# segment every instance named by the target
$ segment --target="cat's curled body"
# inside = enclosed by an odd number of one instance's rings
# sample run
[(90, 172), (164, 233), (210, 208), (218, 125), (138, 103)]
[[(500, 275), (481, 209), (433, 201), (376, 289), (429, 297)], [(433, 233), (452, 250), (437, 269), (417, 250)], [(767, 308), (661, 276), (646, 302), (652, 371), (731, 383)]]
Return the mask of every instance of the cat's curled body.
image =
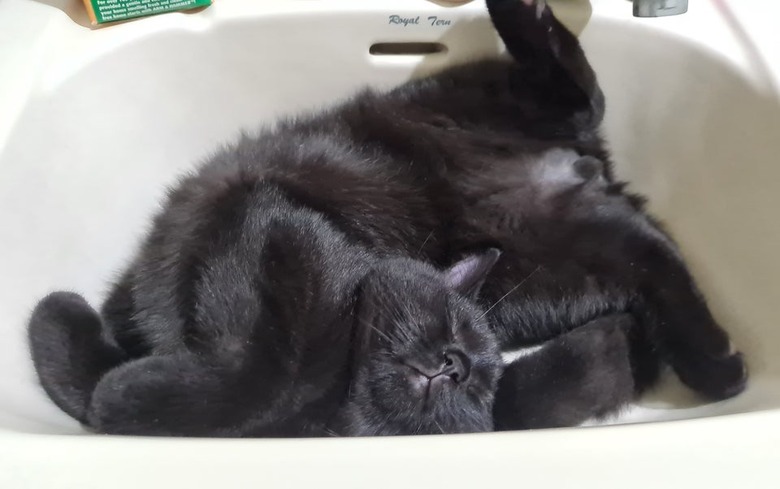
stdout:
[(196, 177), (174, 192), (139, 255), (97, 316), (79, 295), (57, 291), (40, 302), (31, 321), (31, 343), (39, 372), (50, 395), (65, 411), (101, 433), (222, 436), (309, 436), (484, 431), (492, 429), (492, 402), (501, 366), (498, 345), (473, 297), (499, 254), (494, 249), (470, 256), (442, 272), (421, 261), (374, 252), (353, 242), (324, 216), (288, 198), (278, 185), (268, 180), (232, 175), (225, 180)]
[[(710, 314), (673, 242), (642, 209), (642, 202), (614, 180), (599, 127), (603, 114), (603, 95), (578, 43), (541, 1), (487, 0), (491, 18), (513, 59), (484, 61), (456, 67), (385, 93), (367, 91), (342, 105), (316, 115), (279, 123), (276, 128), (224, 150), (174, 189), (140, 251), (98, 315), (78, 296), (59, 292), (41, 301), (29, 327), (33, 356), (43, 386), (64, 410), (99, 431), (122, 433), (247, 436), (453, 432), (492, 429), (491, 410), (499, 372), (498, 350), (563, 338), (560, 344), (509, 367), (497, 394), (496, 427), (509, 428), (571, 424), (612, 409), (654, 380), (659, 360), (668, 361), (687, 385), (716, 399), (736, 394), (745, 386), (744, 364)], [(582, 388), (579, 382), (554, 382), (569, 373), (559, 366), (577, 360), (586, 371), (611, 371), (616, 382)], [(523, 412), (522, 403), (554, 406), (569, 401), (583, 408), (557, 416), (555, 409)], [(543, 364), (546, 379), (522, 374)], [(481, 285), (481, 307), (472, 300)]]

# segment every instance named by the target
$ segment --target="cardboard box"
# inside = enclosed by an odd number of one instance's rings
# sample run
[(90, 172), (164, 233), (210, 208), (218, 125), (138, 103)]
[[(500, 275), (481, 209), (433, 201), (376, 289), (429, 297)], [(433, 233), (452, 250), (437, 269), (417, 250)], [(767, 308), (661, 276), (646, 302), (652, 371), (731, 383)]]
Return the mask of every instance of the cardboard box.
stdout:
[(213, 0), (83, 0), (93, 24), (99, 24), (120, 21), (140, 17), (175, 11), (186, 10), (210, 6)]

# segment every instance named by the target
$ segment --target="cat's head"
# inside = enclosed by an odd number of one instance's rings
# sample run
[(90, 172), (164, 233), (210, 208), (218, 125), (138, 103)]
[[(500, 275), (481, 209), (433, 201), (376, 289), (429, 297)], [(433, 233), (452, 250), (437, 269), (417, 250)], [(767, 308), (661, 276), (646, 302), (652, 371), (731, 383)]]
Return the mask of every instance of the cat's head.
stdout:
[(407, 259), (389, 259), (375, 267), (361, 283), (357, 320), (354, 373), (347, 410), (347, 435), (376, 435), (479, 432), (492, 430), (492, 405), (502, 364), (497, 341), (475, 300), (479, 289), (500, 253), (492, 249), (483, 253), (470, 255), (442, 272), (423, 262)]

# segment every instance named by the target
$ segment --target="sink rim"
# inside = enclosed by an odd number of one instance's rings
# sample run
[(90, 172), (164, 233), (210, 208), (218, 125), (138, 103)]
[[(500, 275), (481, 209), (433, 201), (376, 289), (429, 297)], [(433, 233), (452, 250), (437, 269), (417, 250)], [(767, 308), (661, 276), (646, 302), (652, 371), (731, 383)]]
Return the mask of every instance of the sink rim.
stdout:
[[(43, 455), (64, 449), (56, 468), (47, 474), (25, 475), (31, 480), (43, 481), (56, 474), (60, 481), (78, 482), (77, 474), (67, 473), (66, 466), (85, 467), (87, 460), (102, 463), (107, 475), (112, 464), (119, 464), (119, 458), (154, 460), (175, 457), (181, 465), (188, 456), (193, 463), (185, 477), (196, 487), (211, 479), (207, 473), (216, 458), (222, 466), (249, 467), (253, 457), (275, 459), (276, 463), (298, 459), (305, 450), (311, 459), (322, 457), (334, 465), (333, 471), (348, 468), (354, 459), (369, 463), (369, 448), (384, 451), (392, 457), (413, 464), (413, 473), (422, 472), (431, 452), (442, 453), (450, 444), (456, 444), (468, 454), (483, 461), (486, 454), (511, 466), (512, 461), (522, 458), (535, 467), (523, 467), (524, 476), (531, 480), (568, 480), (566, 474), (546, 472), (545, 456), (554, 457), (562, 445), (578, 454), (577, 468), (582, 470), (582, 484), (598, 481), (605, 456), (615, 457), (612, 463), (621, 463), (632, 470), (617, 471), (623, 477), (640, 467), (653, 468), (658, 461), (633, 459), (632, 452), (648, 455), (666, 452), (668, 473), (693, 482), (725, 486), (732, 476), (725, 472), (735, 468), (724, 463), (716, 467), (706, 459), (685, 460), (695, 446), (693, 438), (710, 453), (732, 453), (737, 445), (743, 453), (737, 458), (742, 474), (749, 468), (765, 482), (778, 479), (768, 454), (780, 441), (780, 407), (766, 410), (673, 421), (662, 421), (645, 424), (547, 430), (535, 432), (500, 433), (438, 437), (401, 437), (393, 439), (276, 440), (210, 440), (77, 436), (23, 433), (0, 428), (0, 467), (29, 467)], [(636, 22), (616, 10), (620, 2), (595, 0), (594, 16), (616, 22)], [(156, 472), (128, 474), (116, 487), (152, 483)], [(724, 54), (697, 37), (696, 43), (715, 53), (738, 69), (743, 69), (745, 61), (731, 52)], [(55, 32), (68, 33), (63, 16), (41, 11), (34, 15), (44, 17)], [(674, 27), (645, 26), (663, 35), (674, 35), (688, 42), (692, 34), (679, 35)], [(651, 471), (637, 485), (657, 484), (661, 480), (656, 471)], [(377, 485), (388, 485), (403, 478), (401, 474), (390, 473)], [(18, 93), (18, 88), (0, 84), (0, 102), (9, 90)], [(491, 476), (497, 480), (511, 475), (508, 467)], [(229, 454), (218, 448), (217, 444), (231, 444)], [(32, 70), (38, 74), (46, 62), (38, 58), (39, 65)], [(7, 470), (2, 470), (0, 479), (16, 476)], [(319, 443), (328, 443), (326, 454), (321, 453)], [(0, 72), (6, 72), (3, 68), (4, 57), (0, 56)], [(4, 140), (0, 129), (0, 150)], [(35, 59), (34, 49), (27, 52)], [(186, 453), (172, 455), (172, 450)], [(465, 479), (453, 482), (464, 485)], [(601, 445), (598, 450), (588, 447)], [(374, 462), (377, 470), (382, 464)], [(460, 441), (465, 436), (468, 443)]]

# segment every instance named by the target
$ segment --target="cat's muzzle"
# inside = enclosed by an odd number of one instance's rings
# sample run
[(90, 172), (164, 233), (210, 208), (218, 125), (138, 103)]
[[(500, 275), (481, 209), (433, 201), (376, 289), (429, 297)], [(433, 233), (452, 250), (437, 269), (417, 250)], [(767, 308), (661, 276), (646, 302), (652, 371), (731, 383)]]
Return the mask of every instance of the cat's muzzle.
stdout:
[(471, 371), (471, 361), (465, 353), (457, 349), (451, 349), (444, 352), (441, 356), (441, 361), (436, 365), (427, 365), (413, 361), (407, 361), (403, 364), (406, 370), (405, 375), (411, 387), (412, 392), (420, 396), (426, 404), (437, 397), (445, 389), (455, 388), (459, 385), (468, 382)]

